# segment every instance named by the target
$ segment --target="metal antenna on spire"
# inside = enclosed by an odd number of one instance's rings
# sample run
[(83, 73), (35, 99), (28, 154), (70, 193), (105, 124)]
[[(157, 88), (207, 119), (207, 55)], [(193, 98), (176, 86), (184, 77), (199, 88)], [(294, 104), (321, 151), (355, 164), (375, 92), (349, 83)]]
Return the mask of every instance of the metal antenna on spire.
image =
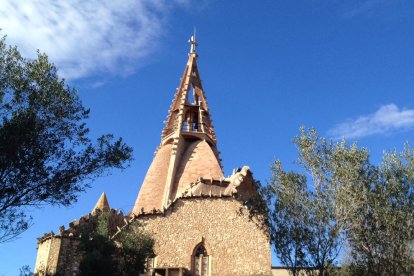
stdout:
[(198, 45), (198, 43), (196, 41), (196, 29), (194, 26), (194, 31), (192, 36), (191, 37), (188, 42), (191, 45), (190, 49), (190, 53), (196, 53), (196, 48)]

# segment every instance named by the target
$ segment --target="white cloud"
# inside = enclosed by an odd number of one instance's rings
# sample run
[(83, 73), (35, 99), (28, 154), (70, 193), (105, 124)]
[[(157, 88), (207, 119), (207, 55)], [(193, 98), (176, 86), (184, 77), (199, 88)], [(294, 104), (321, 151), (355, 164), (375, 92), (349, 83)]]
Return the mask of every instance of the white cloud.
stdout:
[(401, 0), (345, 0), (347, 1), (339, 0), (332, 0), (323, 2), (328, 5), (334, 5), (335, 8), (339, 8), (341, 15), (342, 19), (349, 20), (356, 18), (368, 18), (372, 19), (379, 20), (386, 22), (390, 20), (399, 20), (412, 17), (412, 11), (407, 3), (411, 1)]
[(168, 13), (174, 6), (187, 4), (187, 0), (177, 0), (173, 1), (163, 0), (78, 0), (65, 1), (44, 0), (2, 0), (0, 7), (0, 28), (8, 37), (8, 43), (17, 45), (25, 57), (35, 57), (37, 49), (48, 54), (50, 60), (57, 64), (61, 74), (67, 78), (79, 78), (98, 73), (128, 74), (134, 70), (141, 61), (155, 50), (164, 31), (167, 20)]
[(348, 2), (344, 2), (349, 6), (347, 11), (345, 12), (344, 16), (346, 19), (350, 19), (359, 15), (365, 14), (366, 15), (372, 15), (375, 11), (379, 9), (379, 7), (387, 3), (389, 1), (387, 0), (359, 0), (355, 2), (357, 3), (353, 3), (353, 1)]
[(401, 129), (407, 129), (414, 126), (414, 109), (400, 109), (396, 104), (389, 104), (380, 107), (376, 112), (368, 115), (361, 116), (355, 119), (350, 119), (337, 125), (328, 132), (331, 136), (338, 138), (358, 138), (376, 134), (389, 134), (393, 131)]

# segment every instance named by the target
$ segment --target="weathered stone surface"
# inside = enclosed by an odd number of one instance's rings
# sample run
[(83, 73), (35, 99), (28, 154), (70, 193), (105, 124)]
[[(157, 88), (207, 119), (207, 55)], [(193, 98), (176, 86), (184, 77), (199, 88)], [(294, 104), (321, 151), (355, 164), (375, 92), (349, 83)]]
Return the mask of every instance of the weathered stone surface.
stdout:
[[(71, 276), (76, 275), (83, 256), (83, 253), (79, 247), (80, 241), (80, 236), (85, 233), (90, 233), (96, 226), (96, 218), (102, 211), (99, 209), (94, 209), (93, 214), (89, 214), (80, 218), (79, 221), (71, 222), (68, 229), (65, 229), (63, 225), (59, 229), (59, 234), (56, 235), (51, 232), (38, 239), (38, 252), (34, 272), (40, 275), (54, 275), (54, 274)], [(111, 220), (109, 226), (113, 233), (116, 229), (125, 225), (125, 217), (122, 212), (111, 209)]]
[(35, 273), (42, 271), (49, 273), (56, 273), (57, 263), (59, 254), (60, 246), (60, 239), (56, 239), (51, 237), (43, 241), (38, 244), (38, 252), (35, 267)]
[(269, 240), (265, 232), (257, 226), (255, 222), (249, 219), (248, 210), (237, 200), (231, 197), (221, 198), (188, 198), (178, 200), (164, 215), (142, 216), (138, 220), (144, 223), (145, 230), (152, 234), (156, 242), (156, 267), (184, 267), (191, 270), (193, 249), (203, 240), (211, 260), (211, 275), (271, 275), (271, 260)]
[(60, 275), (76, 275), (83, 254), (79, 248), (79, 242), (76, 238), (63, 236), (51, 236), (38, 244), (38, 253), (34, 272), (38, 275), (55, 275), (57, 272)]

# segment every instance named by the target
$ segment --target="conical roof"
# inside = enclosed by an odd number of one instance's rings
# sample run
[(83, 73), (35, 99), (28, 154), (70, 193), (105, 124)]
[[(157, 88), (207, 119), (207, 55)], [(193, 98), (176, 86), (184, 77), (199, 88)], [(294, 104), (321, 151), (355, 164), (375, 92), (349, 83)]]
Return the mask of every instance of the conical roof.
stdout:
[(98, 209), (102, 211), (109, 211), (110, 209), (110, 208), (105, 192), (103, 192), (97, 202), (95, 206), (92, 211), (92, 213), (96, 212), (97, 208)]

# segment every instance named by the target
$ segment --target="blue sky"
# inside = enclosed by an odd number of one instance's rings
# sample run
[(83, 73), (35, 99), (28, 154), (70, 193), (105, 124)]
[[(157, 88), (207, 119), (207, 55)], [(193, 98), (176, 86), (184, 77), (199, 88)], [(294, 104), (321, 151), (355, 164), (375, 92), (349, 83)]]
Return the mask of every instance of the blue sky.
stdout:
[(185, 65), (189, 48), (186, 43), (196, 25), (199, 57), (198, 65), (212, 114), (226, 176), (230, 174), (233, 168), (249, 164), (256, 178), (264, 182), (270, 177), (269, 167), (275, 159), (280, 159), (287, 169), (295, 169), (296, 151), (291, 141), (301, 125), (316, 128), (321, 135), (337, 139), (344, 136), (369, 149), (374, 163), (380, 162), (383, 150), (401, 150), (405, 141), (413, 144), (414, 122), (414, 2), (407, 0), (358, 0), (245, 1), (183, 0), (131, 1), (76, 1), (61, 3), (45, 0), (22, 1), (2, 0), (0, 4), (0, 27), (9, 44), (16, 44), (26, 57), (33, 57), (37, 49), (48, 54), (70, 85), (77, 88), (85, 106), (92, 108), (89, 122), (92, 137), (109, 132), (121, 137), (134, 148), (134, 160), (129, 168), (95, 180), (93, 187), (79, 197), (79, 201), (69, 208), (46, 206), (40, 209), (29, 209), (35, 224), (16, 241), (0, 245), (0, 275), (17, 275), (20, 267), (28, 263), (33, 269), (36, 257), (36, 238), (90, 212), (102, 192), (106, 191), (111, 207), (130, 211), (159, 142), (164, 120)]

